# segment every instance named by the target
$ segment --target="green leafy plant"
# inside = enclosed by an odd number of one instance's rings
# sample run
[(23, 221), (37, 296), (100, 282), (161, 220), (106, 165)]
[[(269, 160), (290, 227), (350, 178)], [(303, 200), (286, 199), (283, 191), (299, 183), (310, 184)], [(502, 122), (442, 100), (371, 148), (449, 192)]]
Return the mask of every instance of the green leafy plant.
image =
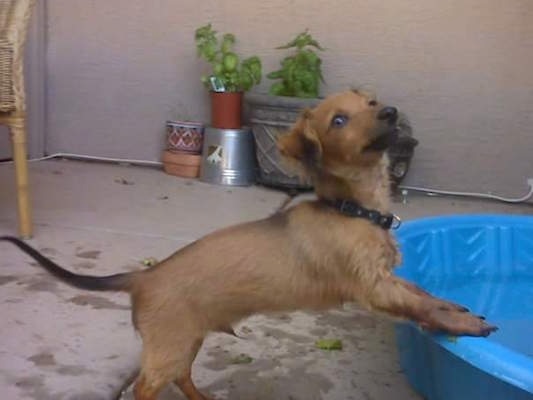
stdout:
[(202, 76), (201, 81), (209, 88), (213, 87), (210, 78), (214, 77), (217, 84), (223, 86), (224, 90), (229, 92), (244, 91), (248, 91), (255, 85), (261, 83), (262, 69), (262, 65), (258, 56), (252, 56), (241, 61), (240, 57), (233, 51), (233, 47), (236, 41), (235, 35), (229, 33), (223, 34), (221, 41), (217, 36), (217, 31), (213, 30), (212, 26), (210, 23), (195, 30), (195, 40), (198, 56), (211, 64), (212, 70), (211, 74)]
[(293, 40), (277, 49), (294, 49), (295, 51), (281, 61), (281, 68), (268, 74), (267, 78), (274, 80), (280, 80), (272, 84), (269, 91), (272, 95), (308, 98), (318, 97), (320, 81), (324, 82), (321, 67), (322, 61), (315, 50), (325, 51), (324, 49), (306, 30), (297, 35)]

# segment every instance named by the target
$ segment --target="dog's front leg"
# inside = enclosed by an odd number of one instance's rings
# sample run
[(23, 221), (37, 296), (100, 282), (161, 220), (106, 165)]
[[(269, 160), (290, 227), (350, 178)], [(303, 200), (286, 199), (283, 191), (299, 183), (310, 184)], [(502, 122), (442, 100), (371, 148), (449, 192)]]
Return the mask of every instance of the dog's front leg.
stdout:
[(389, 276), (380, 280), (368, 290), (366, 301), (371, 308), (388, 314), (392, 316), (411, 320), (417, 322), (422, 328), (432, 331), (440, 331), (455, 335), (480, 336), (487, 336), (497, 328), (486, 323), (483, 318), (470, 314), (466, 308), (434, 297), (413, 284), (395, 276)]

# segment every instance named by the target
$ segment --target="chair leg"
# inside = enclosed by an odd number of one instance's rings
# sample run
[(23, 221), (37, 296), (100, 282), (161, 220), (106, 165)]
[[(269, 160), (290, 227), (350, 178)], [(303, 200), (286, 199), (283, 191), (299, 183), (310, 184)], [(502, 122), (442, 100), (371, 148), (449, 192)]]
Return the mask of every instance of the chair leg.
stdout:
[(24, 118), (17, 118), (17, 121), (10, 126), (11, 136), (13, 147), (13, 155), (15, 167), (17, 194), (19, 225), (19, 233), (22, 238), (27, 239), (32, 237), (33, 231), (29, 189), (28, 169), (27, 156), (27, 144), (25, 123)]

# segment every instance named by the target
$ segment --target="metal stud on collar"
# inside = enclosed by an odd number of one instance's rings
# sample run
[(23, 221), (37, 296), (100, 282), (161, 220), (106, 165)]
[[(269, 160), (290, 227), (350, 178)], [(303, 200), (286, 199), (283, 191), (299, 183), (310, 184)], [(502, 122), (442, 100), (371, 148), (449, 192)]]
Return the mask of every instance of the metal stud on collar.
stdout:
[(395, 214), (392, 214), (393, 220), (393, 221), (391, 225), (391, 229), (397, 230), (395, 229), (397, 229), (401, 226), (402, 222), (401, 218)]

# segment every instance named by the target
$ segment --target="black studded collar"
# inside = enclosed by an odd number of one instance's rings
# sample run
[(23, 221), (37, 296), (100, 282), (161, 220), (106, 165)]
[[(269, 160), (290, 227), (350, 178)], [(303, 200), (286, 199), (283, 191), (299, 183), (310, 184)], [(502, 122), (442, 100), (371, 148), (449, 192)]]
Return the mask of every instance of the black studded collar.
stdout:
[(376, 210), (368, 209), (356, 202), (351, 200), (339, 200), (341, 199), (334, 200), (322, 199), (322, 202), (335, 209), (342, 214), (355, 218), (363, 218), (368, 220), (385, 230), (396, 229), (402, 224), (400, 218), (393, 214), (388, 213), (384, 214)]

